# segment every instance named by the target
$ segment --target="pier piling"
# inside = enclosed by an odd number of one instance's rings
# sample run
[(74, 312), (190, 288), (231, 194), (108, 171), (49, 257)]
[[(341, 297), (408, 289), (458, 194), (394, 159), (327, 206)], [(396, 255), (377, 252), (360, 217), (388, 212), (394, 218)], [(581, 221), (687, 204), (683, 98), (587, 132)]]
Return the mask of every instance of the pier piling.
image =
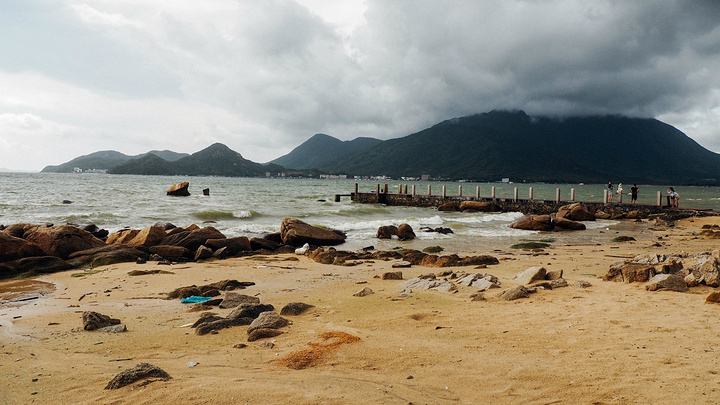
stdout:
[(561, 193), (560, 188), (556, 188), (556, 191), (555, 202), (558, 203), (561, 201)]
[(445, 198), (447, 197), (446, 186), (444, 185), (442, 185), (442, 197)]
[(513, 201), (516, 202), (518, 201), (518, 188), (516, 187), (514, 187), (513, 192)]
[(571, 188), (570, 191), (570, 201), (575, 201), (576, 196), (575, 189), (576, 188)]
[(479, 200), (480, 198), (480, 186), (476, 186), (476, 199)]
[(529, 187), (528, 194), (528, 198), (531, 202), (534, 198), (534, 191), (533, 187)]
[(496, 188), (497, 187), (493, 186), (491, 188), (491, 197), (494, 201), (496, 198)]

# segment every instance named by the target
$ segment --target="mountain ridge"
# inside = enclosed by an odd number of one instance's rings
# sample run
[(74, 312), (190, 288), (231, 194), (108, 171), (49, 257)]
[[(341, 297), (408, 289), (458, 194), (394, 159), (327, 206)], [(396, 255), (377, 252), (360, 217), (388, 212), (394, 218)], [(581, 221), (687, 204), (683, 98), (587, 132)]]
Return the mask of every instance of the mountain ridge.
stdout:
[(328, 168), (337, 166), (342, 159), (349, 155), (363, 151), (382, 142), (380, 139), (365, 137), (360, 137), (347, 141), (343, 141), (327, 134), (317, 133), (304, 142), (299, 145), (287, 154), (275, 159), (269, 162), (286, 167), (296, 169), (313, 169), (324, 170)]
[(44, 167), (40, 172), (49, 173), (72, 173), (76, 167), (85, 170), (107, 170), (134, 159), (141, 158), (148, 155), (156, 155), (164, 160), (173, 161), (189, 155), (185, 153), (180, 153), (168, 150), (154, 150), (138, 155), (127, 155), (118, 151), (112, 150), (103, 150), (79, 156), (66, 162), (56, 165), (49, 165)]

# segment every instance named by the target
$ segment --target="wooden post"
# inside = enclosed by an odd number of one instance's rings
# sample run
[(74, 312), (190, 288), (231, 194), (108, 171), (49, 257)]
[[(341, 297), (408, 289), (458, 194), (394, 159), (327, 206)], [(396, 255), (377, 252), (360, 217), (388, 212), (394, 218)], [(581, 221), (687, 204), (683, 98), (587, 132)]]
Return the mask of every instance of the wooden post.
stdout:
[(359, 185), (360, 184), (356, 183), (355, 182), (354, 189), (355, 194), (358, 194), (359, 190)]
[(560, 188), (556, 188), (556, 195), (555, 199), (556, 203), (560, 203), (561, 199), (560, 190)]
[(445, 198), (446, 198), (447, 195), (446, 190), (446, 186), (444, 185), (442, 185), (442, 197)]
[(463, 194), (463, 188), (462, 184), (458, 186), (458, 196), (462, 196)]
[(656, 204), (658, 207), (662, 207), (662, 195), (661, 191), (657, 191), (656, 198)]
[(606, 204), (608, 203), (608, 190), (606, 189), (604, 189), (603, 196), (603, 203)]
[(430, 196), (432, 195), (432, 189), (430, 184), (428, 184), (427, 189), (427, 195)]
[(412, 192), (412, 196), (415, 196), (416, 194), (416, 186), (414, 183), (411, 187)]
[(480, 198), (480, 186), (476, 186), (476, 199), (479, 200)]
[(387, 194), (389, 193), (389, 187), (387, 183), (385, 183), (384, 186), (384, 193)]
[(491, 198), (494, 200), (496, 197), (496, 188), (497, 187), (493, 186), (491, 188)]
[(518, 201), (518, 188), (516, 187), (514, 187), (513, 192), (513, 201), (516, 202)]
[(531, 202), (533, 200), (534, 196), (534, 192), (533, 187), (529, 187), (528, 194), (528, 198)]
[(404, 186), (404, 194), (408, 194), (408, 187), (406, 183)]
[(380, 201), (380, 185), (378, 182), (377, 186), (376, 195), (376, 203), (379, 203)]
[(398, 187), (398, 194), (402, 194), (403, 188), (402, 184), (399, 184)]
[(574, 202), (576, 197), (575, 188), (571, 188), (570, 191), (570, 200)]

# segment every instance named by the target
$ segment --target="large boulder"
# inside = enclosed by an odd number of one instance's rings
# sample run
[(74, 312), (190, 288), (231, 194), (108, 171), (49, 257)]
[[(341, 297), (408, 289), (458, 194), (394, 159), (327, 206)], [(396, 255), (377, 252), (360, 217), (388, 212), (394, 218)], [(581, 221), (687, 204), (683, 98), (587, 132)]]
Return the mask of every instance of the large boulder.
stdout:
[(129, 247), (125, 245), (108, 245), (97, 248), (76, 252), (70, 255), (68, 262), (75, 267), (80, 267), (89, 266), (93, 268), (117, 263), (136, 262), (138, 258), (147, 259), (147, 254), (135, 248)]
[(140, 230), (136, 229), (122, 229), (112, 233), (108, 236), (105, 243), (109, 245), (114, 244), (126, 244), (137, 236)]
[(203, 244), (213, 250), (217, 250), (222, 248), (226, 248), (226, 254), (230, 255), (234, 255), (241, 252), (250, 251), (251, 249), (251, 243), (249, 239), (243, 235), (239, 237), (228, 238), (222, 239), (209, 239)]
[(313, 226), (294, 218), (286, 218), (281, 222), (280, 232), (283, 243), (287, 245), (298, 247), (302, 246), (306, 243), (313, 245), (337, 245), (345, 242), (346, 236), (343, 232), (319, 227)]
[(69, 255), (75, 252), (104, 246), (105, 242), (95, 237), (90, 233), (74, 226), (66, 225), (46, 227), (36, 227), (29, 230), (25, 233), (25, 239), (38, 245), (47, 255), (59, 257), (64, 259), (69, 257)]
[(564, 230), (586, 230), (586, 225), (581, 222), (570, 220), (566, 218), (555, 216), (553, 219), (553, 225), (557, 228)]
[(165, 259), (167, 259), (175, 261), (179, 261), (190, 258), (192, 254), (190, 250), (181, 246), (161, 245), (157, 245), (149, 248), (150, 253), (160, 256)]
[(720, 261), (716, 257), (710, 256), (698, 266), (695, 266), (692, 270), (692, 274), (696, 279), (698, 283), (702, 283), (712, 287), (720, 287)]
[(188, 190), (189, 186), (189, 182), (182, 182), (171, 185), (166, 191), (167, 196), (190, 196), (190, 192)]
[(606, 281), (612, 281), (629, 283), (636, 282), (647, 282), (655, 273), (655, 268), (653, 265), (629, 262), (627, 263), (617, 263), (611, 266), (607, 273), (603, 278)]
[(41, 274), (58, 272), (72, 269), (73, 265), (57, 257), (51, 256), (40, 256), (38, 257), (29, 257), (7, 262), (0, 263), (0, 279), (12, 277), (19, 275)]
[(377, 231), (376, 236), (379, 239), (391, 239), (393, 235), (394, 236), (397, 235), (398, 229), (396, 226), (392, 225), (389, 225), (385, 226), (380, 226)]
[(136, 234), (133, 238), (127, 241), (127, 245), (134, 247), (149, 247), (157, 245), (164, 239), (166, 235), (166, 231), (164, 225), (155, 225), (145, 228), (138, 232)]
[(514, 222), (509, 226), (512, 228), (517, 229), (537, 231), (550, 231), (553, 229), (553, 225), (552, 218), (548, 215), (525, 215)]
[(409, 224), (403, 223), (398, 226), (397, 231), (397, 235), (399, 240), (404, 241), (408, 240), (412, 240), (416, 238), (416, 236), (413, 229), (412, 228)]
[(45, 254), (42, 249), (37, 245), (29, 241), (0, 232), (0, 262), (19, 259), (27, 257), (41, 256)]
[(160, 245), (180, 246), (190, 250), (190, 251), (195, 252), (200, 246), (205, 244), (210, 239), (226, 239), (225, 235), (213, 227), (204, 227), (206, 228), (201, 228), (190, 231), (183, 231), (163, 238)]
[(531, 267), (515, 275), (514, 280), (519, 284), (527, 285), (540, 280), (544, 280), (547, 272), (545, 268), (541, 267)]
[(683, 277), (677, 274), (658, 274), (651, 278), (645, 288), (649, 291), (655, 291), (666, 290), (671, 291), (684, 292), (688, 291), (688, 287)]
[(556, 217), (560, 218), (564, 218), (573, 221), (595, 221), (595, 215), (587, 210), (587, 209), (583, 204), (578, 202), (560, 207), (557, 212)]
[(257, 329), (278, 329), (288, 325), (289, 321), (273, 311), (261, 312), (258, 317), (248, 326), (247, 332), (250, 333)]
[(462, 211), (488, 212), (496, 211), (496, 208), (492, 202), (486, 201), (464, 201), (460, 203), (459, 208)]
[(4, 234), (19, 238), (23, 238), (26, 232), (39, 226), (39, 225), (30, 224), (26, 223), (17, 223), (19, 224), (8, 225), (2, 232)]

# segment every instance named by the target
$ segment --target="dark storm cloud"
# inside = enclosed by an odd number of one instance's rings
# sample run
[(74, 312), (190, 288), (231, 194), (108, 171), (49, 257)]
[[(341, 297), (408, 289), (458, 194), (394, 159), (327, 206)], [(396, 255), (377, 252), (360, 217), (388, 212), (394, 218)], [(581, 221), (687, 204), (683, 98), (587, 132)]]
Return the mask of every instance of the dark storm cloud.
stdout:
[[(337, 11), (339, 3), (316, 0), (223, 1), (205, 2), (117, 1), (101, 0), (90, 2), (12, 2), (2, 15), (4, 54), (0, 62), (0, 126), (0, 158), (16, 161), (0, 166), (34, 167), (100, 148), (114, 148), (133, 153), (152, 148), (173, 148), (190, 152), (214, 141), (223, 141), (253, 160), (268, 160), (282, 154), (318, 131), (348, 139), (358, 136), (392, 137), (405, 135), (447, 118), (495, 109), (524, 109), (532, 114), (568, 115), (613, 113), (658, 117), (680, 128), (706, 146), (720, 151), (720, 140), (715, 129), (720, 123), (720, 2), (662, 1), (369, 1), (354, 27), (340, 26), (328, 21), (328, 3)], [(25, 147), (38, 163), (28, 166), (6, 150)], [(49, 150), (42, 145), (59, 141), (63, 146)]]

